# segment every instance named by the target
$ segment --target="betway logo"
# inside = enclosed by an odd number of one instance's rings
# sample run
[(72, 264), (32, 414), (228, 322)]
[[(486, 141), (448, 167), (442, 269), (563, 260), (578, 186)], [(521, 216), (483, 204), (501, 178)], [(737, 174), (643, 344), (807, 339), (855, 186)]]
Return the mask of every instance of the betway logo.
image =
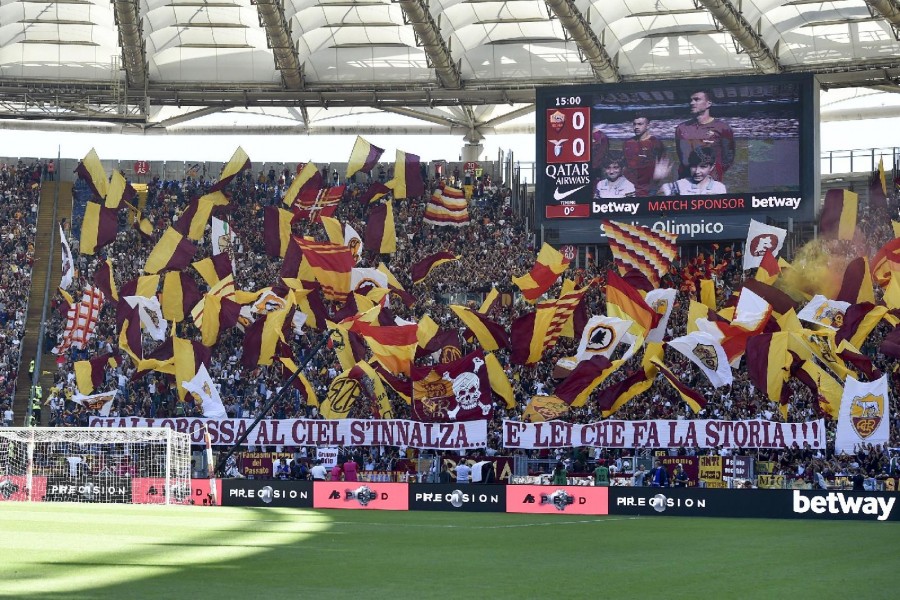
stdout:
[(639, 208), (639, 203), (630, 203), (608, 202), (603, 203), (593, 202), (592, 211), (594, 214), (601, 213), (629, 213), (633, 215), (636, 214)]
[(766, 198), (759, 198), (755, 196), (751, 196), (751, 206), (754, 208), (773, 208), (788, 207), (796, 210), (799, 206), (801, 199), (800, 197), (784, 197), (770, 196)]
[(806, 497), (800, 491), (794, 490), (793, 495), (793, 512), (801, 514), (811, 511), (816, 514), (860, 514), (875, 515), (878, 521), (883, 521), (889, 519), (896, 498), (853, 496), (848, 496), (842, 493), (831, 492), (823, 496)]

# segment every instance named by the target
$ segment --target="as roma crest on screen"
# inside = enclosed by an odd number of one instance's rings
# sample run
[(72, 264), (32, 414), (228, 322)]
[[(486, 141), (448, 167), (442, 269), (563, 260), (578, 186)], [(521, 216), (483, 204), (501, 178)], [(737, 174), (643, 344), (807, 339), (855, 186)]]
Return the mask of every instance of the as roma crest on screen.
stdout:
[(415, 419), (423, 421), (465, 421), (491, 418), (492, 406), (491, 391), (482, 350), (477, 350), (456, 361), (428, 367), (413, 367), (411, 375), (413, 382), (413, 391), (412, 412)]
[(878, 428), (884, 415), (884, 400), (880, 395), (868, 394), (867, 395), (854, 397), (851, 402), (850, 415), (852, 425), (856, 433), (863, 439), (865, 439), (872, 435)]
[(692, 350), (693, 355), (704, 365), (713, 371), (718, 371), (718, 357), (714, 346), (707, 344), (696, 344)]

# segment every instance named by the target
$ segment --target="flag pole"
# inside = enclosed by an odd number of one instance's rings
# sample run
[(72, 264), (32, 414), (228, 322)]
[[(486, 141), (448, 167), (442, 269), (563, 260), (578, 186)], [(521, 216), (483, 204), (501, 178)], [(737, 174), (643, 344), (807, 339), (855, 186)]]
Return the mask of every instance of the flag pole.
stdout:
[(283, 384), (280, 390), (269, 399), (251, 424), (246, 430), (225, 453), (220, 456), (214, 472), (224, 477), (224, 469), (226, 462), (246, 440), (259, 423), (269, 412), (277, 401), (281, 399), (287, 392), (293, 383), (301, 374), (305, 367), (310, 361), (321, 349), (330, 338), (333, 331), (332, 329), (326, 329), (323, 336), (301, 361), (296, 370)]

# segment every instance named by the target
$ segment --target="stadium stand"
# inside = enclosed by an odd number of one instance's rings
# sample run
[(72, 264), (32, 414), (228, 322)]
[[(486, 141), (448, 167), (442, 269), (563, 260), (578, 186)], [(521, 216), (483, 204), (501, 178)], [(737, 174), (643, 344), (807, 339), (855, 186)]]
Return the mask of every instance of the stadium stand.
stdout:
[[(462, 335), (464, 329), (448, 306), (453, 302), (477, 309), (491, 288), (499, 291), (501, 300), (487, 315), (507, 330), (517, 318), (532, 311), (509, 278), (527, 273), (536, 259), (535, 241), (511, 206), (509, 186), (485, 177), (469, 205), (470, 223), (464, 228), (431, 226), (423, 221), (430, 193), (444, 185), (460, 182), (429, 178), (425, 195), (395, 201), (393, 205), (398, 251), (389, 257), (388, 266), (401, 285), (418, 300), (410, 307), (394, 299), (389, 306), (396, 318), (417, 321), (427, 314), (441, 327), (451, 329), (463, 355), (476, 347)], [(784, 416), (751, 381), (746, 368), (735, 369), (734, 384), (716, 389), (683, 355), (667, 351), (665, 362), (678, 378), (704, 397), (708, 404), (696, 414), (661, 377), (613, 415), (619, 419), (761, 419), (802, 423), (825, 415), (817, 398), (794, 378), (788, 384), (792, 399)], [(153, 239), (143, 237), (121, 211), (115, 240), (95, 257), (79, 253), (79, 221), (73, 222), (70, 240), (77, 267), (73, 292), (92, 284), (101, 259), (110, 258), (118, 288), (142, 274), (145, 263), (161, 233), (183, 215), (189, 201), (210, 191), (216, 179), (193, 173), (178, 181), (150, 177), (143, 213), (153, 225)], [(245, 171), (227, 186), (232, 206), (218, 214), (231, 222), (236, 238), (233, 257), (236, 288), (251, 291), (276, 284), (283, 260), (267, 256), (263, 224), (266, 208), (279, 206), (292, 177), (291, 169), (273, 170), (269, 173)], [(228, 417), (256, 418), (267, 399), (279, 391), (285, 376), (280, 366), (241, 366), (244, 334), (239, 327), (225, 331), (212, 352), (209, 371), (219, 386)], [(123, 358), (116, 367), (107, 365), (98, 390), (120, 390), (109, 416), (182, 417), (203, 414), (190, 393), (181, 401), (171, 376), (153, 370), (141, 377), (130, 359)], [(105, 301), (100, 312), (95, 334), (84, 349), (72, 348), (58, 356), (46, 397), (42, 420), (54, 426), (85, 426), (97, 412), (71, 400), (78, 394), (74, 363), (117, 350), (119, 341), (115, 302)], [(714, 279), (717, 308), (725, 307), (744, 281), (737, 246), (709, 247), (707, 252), (677, 262), (660, 285), (679, 290), (666, 340), (686, 334), (689, 307), (702, 279)], [(576, 353), (579, 338), (563, 338), (532, 367), (511, 363), (508, 349), (497, 351), (515, 394), (515, 408), (508, 409), (495, 397), (489, 431), (489, 455), (502, 454), (500, 427), (503, 419), (526, 420), (525, 407), (534, 395), (551, 395), (562, 384), (557, 362)], [(890, 468), (887, 447), (869, 445), (854, 456), (801, 447), (756, 453), (759, 459), (776, 465), (776, 474), (802, 478), (817, 470), (833, 480), (863, 466), (869, 473), (886, 475)], [(892, 237), (889, 218), (869, 212), (860, 219), (858, 241), (820, 241), (812, 248), (843, 265), (870, 248), (878, 248)], [(589, 257), (587, 263), (567, 273), (581, 285), (591, 283), (584, 304), (587, 315), (604, 313), (606, 274), (615, 266), (609, 257)], [(565, 460), (571, 472), (588, 472), (597, 461), (619, 462), (629, 452), (571, 449), (524, 452), (537, 466)], [(360, 174), (345, 188), (333, 217), (361, 232), (365, 231), (368, 207), (358, 200), (376, 180)], [(321, 402), (330, 383), (342, 370), (334, 348), (328, 348), (313, 358), (304, 372)], [(275, 419), (320, 417), (318, 408), (293, 389), (265, 417)], [(897, 386), (897, 360), (877, 352), (890, 327), (880, 324), (862, 350)], [(354, 457), (364, 470), (378, 471), (396, 468), (402, 448), (379, 454), (354, 451)], [(459, 256), (417, 284), (410, 278), (413, 265), (441, 251)], [(596, 392), (583, 407), (569, 409), (560, 419), (581, 424), (600, 419)], [(293, 226), (294, 235), (328, 240), (322, 224), (303, 218)], [(65, 317), (55, 309), (48, 325), (47, 347), (62, 343)], [(319, 341), (321, 332), (308, 327), (291, 341), (299, 354)], [(640, 367), (640, 357), (630, 359), (599, 388), (606, 390)], [(391, 407), (396, 418), (410, 418), (410, 405), (388, 385)], [(75, 214), (82, 213), (89, 191), (80, 182), (74, 186)], [(373, 418), (373, 404), (357, 401), (348, 417)], [(199, 340), (198, 328), (188, 318), (176, 328), (180, 336)], [(731, 454), (730, 450), (679, 448), (680, 455)], [(358, 266), (374, 268), (383, 257), (366, 250)], [(204, 235), (194, 262), (212, 255), (208, 236)], [(324, 301), (330, 315), (340, 315), (341, 303)], [(561, 286), (558, 281), (545, 295), (555, 299)], [(897, 446), (897, 427), (893, 427), (889, 446)], [(58, 293), (53, 308), (66, 305)], [(829, 418), (829, 441), (833, 437), (834, 420)], [(418, 364), (428, 364), (436, 359), (426, 355)], [(891, 214), (896, 217), (896, 197), (892, 197)], [(899, 414), (894, 407), (890, 420), (895, 424)]]
[[(31, 385), (28, 363), (21, 358), (28, 355), (23, 349), (29, 342), (25, 339), (26, 327), (26, 316), (31, 307), (28, 294), (31, 289), (32, 271), (35, 264), (35, 244), (38, 219), (42, 169), (39, 162), (20, 162), (0, 165), (0, 215), (0, 230), (2, 249), (0, 257), (0, 347), (0, 414), (4, 423), (12, 424), (17, 419), (21, 422), (27, 412), (27, 403)], [(14, 402), (14, 398), (23, 400)]]

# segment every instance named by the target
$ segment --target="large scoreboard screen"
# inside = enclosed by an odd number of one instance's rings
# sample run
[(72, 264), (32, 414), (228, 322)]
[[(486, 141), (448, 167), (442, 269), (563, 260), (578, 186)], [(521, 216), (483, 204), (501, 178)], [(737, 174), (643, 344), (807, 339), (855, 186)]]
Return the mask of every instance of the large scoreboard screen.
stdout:
[(722, 223), (749, 223), (750, 218), (813, 220), (816, 201), (818, 162), (816, 148), (818, 87), (812, 75), (787, 75), (685, 80), (540, 88), (536, 92), (537, 146), (536, 200), (541, 219), (565, 230), (565, 224), (583, 220), (616, 220), (672, 229), (674, 233), (699, 232), (695, 239), (714, 238), (727, 229)]

